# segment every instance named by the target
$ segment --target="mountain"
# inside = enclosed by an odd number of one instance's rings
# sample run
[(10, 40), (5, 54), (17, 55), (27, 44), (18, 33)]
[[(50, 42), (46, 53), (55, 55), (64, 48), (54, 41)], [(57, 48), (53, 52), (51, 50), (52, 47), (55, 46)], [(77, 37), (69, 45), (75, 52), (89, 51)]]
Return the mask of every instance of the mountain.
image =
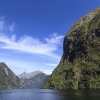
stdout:
[(27, 80), (25, 79), (29, 79), (33, 77), (34, 77), (34, 76), (39, 74), (43, 72), (40, 71), (36, 71), (29, 73), (23, 72), (23, 73), (18, 75), (18, 76), (21, 80), (22, 81)]
[(18, 76), (24, 84), (25, 84), (26, 88), (41, 88), (44, 83), (44, 82), (47, 78), (49, 76), (40, 71), (33, 71), (35, 72), (27, 73), (25, 72), (19, 75)]
[(19, 88), (23, 88), (24, 86), (24, 85), (16, 75), (10, 70), (4, 62), (1, 62), (0, 65), (0, 89), (6, 89)]
[(55, 69), (50, 77), (46, 80), (44, 85), (43, 88), (63, 89), (80, 89), (87, 88), (85, 89), (94, 88), (100, 88), (100, 7), (98, 7), (98, 8), (91, 12), (87, 14), (81, 18), (76, 22), (75, 22), (71, 28), (68, 32), (64, 39), (63, 46), (63, 54), (60, 62), (56, 69)]

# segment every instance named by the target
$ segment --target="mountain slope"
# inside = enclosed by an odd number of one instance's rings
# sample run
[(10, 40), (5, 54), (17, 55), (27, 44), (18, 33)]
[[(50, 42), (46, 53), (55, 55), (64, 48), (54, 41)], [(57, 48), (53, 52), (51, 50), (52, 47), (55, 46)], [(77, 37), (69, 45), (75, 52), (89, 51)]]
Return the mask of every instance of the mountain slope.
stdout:
[(70, 88), (70, 89), (95, 88), (100, 88), (100, 7), (98, 7), (98, 8), (91, 12), (86, 15), (77, 21), (71, 28), (67, 34), (64, 39), (63, 46), (63, 54), (60, 62), (56, 69), (54, 70), (52, 74), (46, 81), (43, 87), (44, 88), (48, 88), (63, 89)]
[(0, 62), (0, 89), (6, 89), (19, 88), (23, 88), (24, 86), (18, 77), (8, 68), (6, 64), (2, 62), (1, 64)]
[(41, 88), (43, 85), (45, 80), (47, 79), (48, 75), (47, 75), (40, 71), (33, 71), (35, 72), (27, 73), (25, 72), (19, 75), (18, 76), (24, 84), (25, 84), (26, 88)]

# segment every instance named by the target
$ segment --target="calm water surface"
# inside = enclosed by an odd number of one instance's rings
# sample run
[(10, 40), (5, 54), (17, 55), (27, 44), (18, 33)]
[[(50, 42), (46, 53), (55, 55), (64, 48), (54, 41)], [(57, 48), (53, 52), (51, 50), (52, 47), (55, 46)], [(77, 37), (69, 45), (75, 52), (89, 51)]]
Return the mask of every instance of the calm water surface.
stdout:
[(0, 100), (100, 100), (100, 90), (60, 90), (44, 89), (13, 89), (11, 90), (0, 90)]

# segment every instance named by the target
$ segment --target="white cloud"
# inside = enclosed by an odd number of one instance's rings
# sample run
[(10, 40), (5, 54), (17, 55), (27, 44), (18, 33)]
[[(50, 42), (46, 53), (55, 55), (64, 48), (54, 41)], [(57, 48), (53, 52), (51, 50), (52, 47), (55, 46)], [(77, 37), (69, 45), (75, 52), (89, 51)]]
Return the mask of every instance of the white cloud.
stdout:
[[(60, 35), (55, 34), (57, 33), (52, 34), (52, 36), (48, 38), (44, 38), (44, 42), (39, 40), (39, 39), (29, 36), (18, 37), (20, 38), (18, 39), (16, 39), (16, 35), (12, 34), (14, 35), (9, 35), (8, 37), (7, 33), (2, 33), (4, 32), (0, 31), (1, 35), (0, 33), (0, 42), (4, 43), (2, 44), (4, 45), (0, 45), (0, 48), (4, 49), (15, 50), (22, 52), (25, 52), (35, 54), (43, 55), (51, 57), (58, 59), (60, 59), (60, 56), (55, 53), (58, 49), (58, 48), (61, 43), (61, 40), (62, 42), (64, 36)], [(14, 23), (8, 26), (8, 24), (6, 25), (4, 20), (3, 17), (0, 21), (1, 25), (0, 24), (1, 29), (4, 28), (7, 30), (11, 30), (9, 31), (12, 32), (14, 28), (15, 24)]]
[(64, 37), (65, 36), (60, 35), (62, 36), (60, 36), (55, 33), (54, 33), (52, 37), (50, 38), (45, 38), (45, 39), (48, 43), (59, 44), (60, 42)]
[[(56, 67), (57, 64), (54, 63), (56, 63), (60, 60), (61, 56), (60, 54), (57, 54), (57, 51), (62, 49), (58, 49), (61, 48), (61, 46), (64, 36), (60, 35), (58, 35), (55, 33), (53, 34), (49, 37), (43, 38), (43, 42), (42, 39), (34, 38), (35, 37), (25, 35), (21, 37), (19, 37), (16, 35), (11, 32), (13, 32), (15, 28), (15, 24), (14, 23), (10, 24), (6, 24), (4, 20), (4, 18), (0, 18), (0, 48), (2, 56), (0, 56), (0, 61), (4, 61), (16, 74), (18, 74), (24, 71), (34, 71), (39, 69), (40, 70), (47, 74), (51, 74), (54, 67)], [(18, 51), (19, 54), (28, 53), (32, 54), (32, 58), (33, 57), (37, 55), (38, 55), (39, 58), (35, 58), (30, 61), (30, 59), (26, 60), (24, 57), (23, 60), (19, 57), (22, 55), (17, 55), (10, 51)], [(6, 51), (10, 52), (11, 55), (15, 55), (9, 57), (9, 53), (8, 56)], [(43, 59), (45, 59), (44, 62), (37, 61), (42, 59), (42, 57), (44, 57)], [(48, 67), (48, 69), (47, 70), (44, 68)], [(16, 56), (19, 56), (17, 59)], [(51, 65), (52, 67), (52, 68), (50, 67)], [(35, 61), (33, 60), (36, 59)], [(52, 63), (50, 62), (53, 61)]]
[[(13, 35), (12, 34), (11, 38), (7, 37), (8, 36), (1, 35), (0, 38), (0, 42), (4, 43), (4, 44), (0, 46), (0, 48), (4, 49), (17, 50), (17, 51), (31, 53), (36, 54), (40, 54), (48, 56), (55, 58), (58, 58), (59, 60), (59, 56), (55, 54), (54, 55), (54, 50), (55, 52), (58, 48), (59, 43), (63, 38), (64, 37), (60, 38), (59, 39), (60, 35), (59, 37), (58, 35), (57, 42), (55, 38), (56, 44), (55, 42), (51, 42), (51, 41), (43, 43), (43, 42), (35, 38), (33, 38), (29, 36), (21, 37), (18, 41), (14, 41), (17, 39), (15, 37), (17, 36)], [(52, 38), (54, 38), (53, 36)]]
[(52, 67), (55, 67), (59, 64), (51, 63), (46, 63), (44, 64)]
[(52, 74), (52, 70), (45, 70), (41, 71), (48, 75), (51, 75)]
[(15, 23), (14, 22), (10, 24), (6, 23), (4, 19), (6, 18), (4, 17), (0, 17), (0, 32), (5, 32), (3, 34), (6, 32), (10, 33), (8, 32), (12, 33), (14, 29), (15, 25)]

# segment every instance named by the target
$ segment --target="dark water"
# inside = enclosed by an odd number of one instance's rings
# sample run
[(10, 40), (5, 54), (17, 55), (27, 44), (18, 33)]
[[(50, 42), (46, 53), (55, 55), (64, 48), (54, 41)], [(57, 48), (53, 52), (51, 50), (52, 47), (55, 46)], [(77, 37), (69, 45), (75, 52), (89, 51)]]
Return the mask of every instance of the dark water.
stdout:
[(44, 89), (13, 89), (11, 90), (0, 90), (0, 100), (100, 100), (100, 90), (60, 90)]

